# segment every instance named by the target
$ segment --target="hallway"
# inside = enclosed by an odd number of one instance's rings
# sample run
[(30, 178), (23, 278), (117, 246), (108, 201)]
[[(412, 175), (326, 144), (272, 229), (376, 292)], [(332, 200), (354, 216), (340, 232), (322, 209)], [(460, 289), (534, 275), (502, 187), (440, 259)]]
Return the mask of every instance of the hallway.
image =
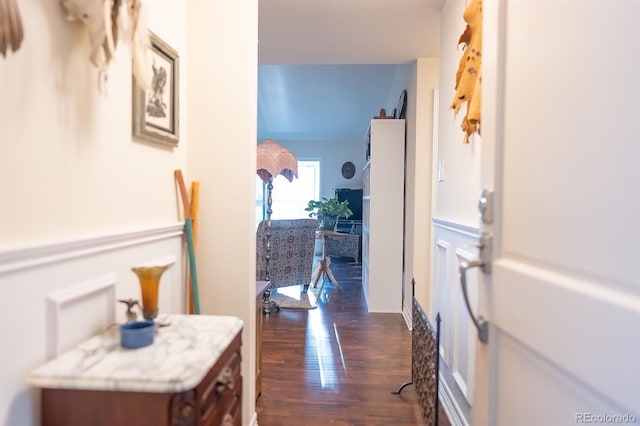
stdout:
[[(264, 318), (262, 360), (263, 364), (263, 390), (256, 407), (259, 426), (340, 425), (423, 425), (415, 391), (411, 385), (399, 395), (390, 394), (402, 383), (410, 379), (411, 363), (411, 335), (400, 314), (367, 314), (361, 283), (361, 267), (342, 258), (334, 258), (331, 266), (340, 286), (340, 290), (325, 282), (318, 308), (311, 310), (286, 309)], [(441, 409), (440, 425), (449, 425)]]

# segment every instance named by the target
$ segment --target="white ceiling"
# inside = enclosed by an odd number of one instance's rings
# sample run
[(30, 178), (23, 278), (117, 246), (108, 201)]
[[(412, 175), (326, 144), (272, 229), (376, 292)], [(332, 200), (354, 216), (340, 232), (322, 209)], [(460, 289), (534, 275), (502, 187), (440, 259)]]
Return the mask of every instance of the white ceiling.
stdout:
[(438, 56), (440, 11), (445, 0), (259, 0), (259, 50), (258, 141), (271, 138), (283, 143), (289, 140), (361, 140), (368, 122), (395, 95), (389, 93), (398, 64), (405, 64), (418, 58)]

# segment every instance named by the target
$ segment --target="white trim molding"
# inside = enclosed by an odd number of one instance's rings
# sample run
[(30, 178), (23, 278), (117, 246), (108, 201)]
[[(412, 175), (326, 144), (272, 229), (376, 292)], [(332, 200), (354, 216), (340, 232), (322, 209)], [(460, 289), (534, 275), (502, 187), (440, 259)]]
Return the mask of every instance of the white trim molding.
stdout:
[[(462, 393), (470, 405), (473, 405), (474, 387), (474, 375), (469, 373), (474, 372), (475, 366), (475, 340), (477, 335), (475, 329), (471, 324), (471, 315), (464, 307), (460, 308), (465, 302), (460, 292), (456, 302), (461, 311), (456, 313), (457, 320), (455, 334), (457, 339), (461, 334), (465, 334), (467, 338), (464, 346), (465, 350), (463, 355), (461, 352), (460, 342), (454, 345), (454, 359), (452, 367), (453, 377)], [(478, 256), (465, 248), (457, 247), (455, 253), (458, 261), (456, 265), (456, 269), (464, 261), (469, 262), (478, 258)], [(474, 287), (468, 290), (469, 302), (476, 313), (477, 311), (477, 279), (473, 281)], [(462, 357), (466, 363), (465, 368), (467, 372), (467, 377), (463, 377), (460, 371), (462, 361)], [(466, 333), (462, 332), (461, 327), (466, 327)]]
[(434, 226), (437, 227), (449, 230), (465, 235), (475, 238), (480, 238), (482, 234), (479, 228), (477, 227), (465, 225), (457, 222), (448, 221), (443, 219), (435, 218), (435, 216), (432, 220)]
[(440, 375), (439, 382), (439, 398), (443, 408), (452, 426), (469, 426), (469, 424), (462, 413), (462, 411), (453, 396), (451, 391), (442, 375)]
[(60, 328), (61, 316), (65, 308), (74, 303), (93, 296), (102, 295), (107, 297), (112, 307), (108, 312), (108, 316), (107, 320), (109, 324), (115, 323), (115, 287), (117, 280), (115, 274), (109, 274), (53, 292), (46, 297), (46, 307), (47, 329), (46, 338), (47, 342), (46, 349), (46, 355), (49, 360), (58, 355), (60, 351)]
[(402, 315), (406, 325), (407, 325), (408, 330), (411, 331), (413, 330), (412, 319), (412, 308), (409, 304), (404, 304), (403, 307), (402, 311)]
[(103, 252), (175, 237), (184, 234), (184, 222), (179, 222), (163, 226), (120, 233), (80, 239), (45, 245), (0, 252), (0, 275), (38, 266), (72, 259)]
[(451, 359), (450, 349), (452, 345), (452, 332), (450, 324), (450, 320), (452, 309), (451, 295), (449, 294), (450, 270), (450, 252), (451, 244), (445, 240), (437, 239), (435, 243), (434, 255), (433, 280), (434, 284), (432, 294), (432, 304), (431, 309), (435, 312), (440, 312), (444, 327), (441, 328), (439, 352), (445, 364), (450, 365), (452, 360)]

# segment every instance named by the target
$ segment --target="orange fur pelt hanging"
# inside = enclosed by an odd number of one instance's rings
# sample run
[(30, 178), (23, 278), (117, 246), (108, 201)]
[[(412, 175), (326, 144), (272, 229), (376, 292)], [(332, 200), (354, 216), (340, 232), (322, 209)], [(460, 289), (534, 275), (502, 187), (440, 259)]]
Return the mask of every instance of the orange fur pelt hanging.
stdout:
[(475, 132), (480, 133), (481, 103), (482, 49), (482, 0), (472, 0), (463, 13), (463, 17), (467, 25), (465, 30), (458, 41), (458, 45), (465, 45), (456, 75), (455, 96), (450, 106), (457, 115), (463, 103), (467, 102), (467, 112), (460, 126), (465, 134), (464, 143), (468, 143), (471, 135)]

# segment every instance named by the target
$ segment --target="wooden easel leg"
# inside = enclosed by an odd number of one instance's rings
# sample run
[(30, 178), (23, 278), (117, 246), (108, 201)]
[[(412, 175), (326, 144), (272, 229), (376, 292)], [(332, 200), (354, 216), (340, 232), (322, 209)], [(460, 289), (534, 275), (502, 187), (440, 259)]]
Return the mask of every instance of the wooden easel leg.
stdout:
[(316, 268), (313, 273), (311, 281), (313, 282), (313, 287), (316, 288), (319, 280), (322, 275), (324, 267), (323, 262), (322, 260), (318, 260), (318, 264)]
[(329, 279), (332, 283), (334, 283), (337, 288), (341, 288), (340, 287), (332, 272), (330, 268), (330, 261), (331, 260), (327, 259), (324, 265), (324, 268), (327, 275)]

